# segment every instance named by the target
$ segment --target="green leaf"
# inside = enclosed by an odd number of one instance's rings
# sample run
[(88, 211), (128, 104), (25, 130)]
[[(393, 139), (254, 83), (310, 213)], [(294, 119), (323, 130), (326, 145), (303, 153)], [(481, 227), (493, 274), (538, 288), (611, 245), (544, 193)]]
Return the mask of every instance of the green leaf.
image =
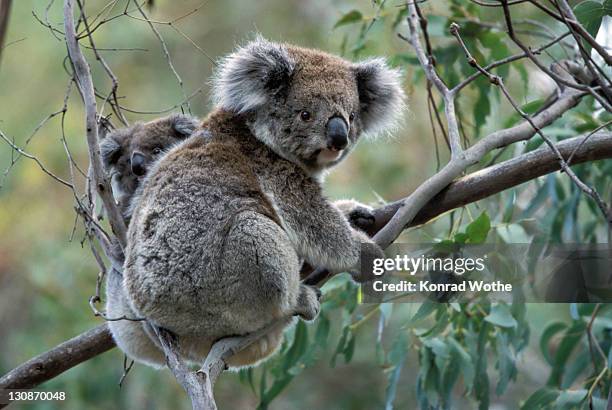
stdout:
[(568, 364), (563, 376), (562, 381), (561, 387), (564, 389), (570, 388), (581, 374), (589, 367), (591, 358), (589, 350), (585, 348), (574, 358), (572, 363)]
[(476, 372), (474, 380), (474, 389), (476, 398), (479, 402), (479, 410), (485, 410), (489, 409), (490, 400), (489, 393), (490, 388), (489, 379), (487, 372), (487, 361), (486, 346), (490, 327), (487, 323), (483, 323), (479, 332), (477, 346)]
[(288, 376), (281, 379), (277, 379), (269, 390), (267, 390), (261, 398), (259, 406), (261, 408), (267, 408), (271, 401), (279, 395), (291, 381), (293, 378), (293, 376)]
[(362, 21), (363, 17), (362, 13), (360, 11), (356, 10), (352, 10), (341, 17), (335, 24), (333, 28), (333, 29), (337, 28), (341, 26), (352, 24)]
[(500, 327), (507, 328), (513, 328), (517, 326), (517, 322), (511, 314), (508, 306), (504, 304), (499, 304), (492, 307), (490, 312), (484, 319), (486, 321)]
[(343, 332), (338, 342), (338, 344), (330, 362), (330, 367), (334, 368), (336, 363), (337, 355), (343, 352), (344, 352), (347, 339), (348, 339), (350, 330), (348, 326), (343, 329)]
[(345, 360), (345, 363), (349, 363), (352, 359), (354, 353), (356, 341), (355, 335), (351, 334), (351, 337), (348, 342), (343, 352)]
[(421, 305), (413, 317), (410, 319), (409, 324), (414, 324), (426, 318), (437, 309), (438, 309), (440, 305), (438, 303), (428, 300), (421, 304)]
[(551, 365), (553, 364), (553, 358), (550, 354), (549, 347), (549, 342), (552, 337), (559, 332), (567, 327), (566, 323), (560, 322), (553, 322), (546, 327), (543, 332), (540, 339), (539, 345), (542, 353), (546, 361)]
[(586, 324), (580, 321), (575, 321), (564, 333), (564, 335), (555, 354), (551, 374), (547, 382), (548, 386), (560, 386), (566, 363), (570, 357), (572, 352), (581, 339), (585, 334)]
[(516, 200), (516, 192), (514, 189), (510, 194), (505, 206), (502, 218), (502, 222), (507, 223), (509, 223), (512, 219), (512, 218), (514, 211)]
[(432, 338), (423, 341), (424, 345), (430, 348), (434, 354), (435, 358), (434, 362), (439, 370), (442, 371), (446, 362), (449, 357), (449, 346), (442, 340), (438, 338)]
[(497, 332), (496, 344), (497, 358), (497, 366), (499, 373), (499, 380), (496, 389), (496, 393), (499, 397), (504, 393), (510, 380), (514, 380), (516, 377), (516, 372), (515, 359), (511, 351), (507, 333), (503, 332)]
[(604, 13), (604, 5), (598, 2), (591, 0), (585, 0), (574, 7), (574, 12), (578, 20), (593, 37), (596, 37), (598, 31), (601, 24)]
[(490, 223), (490, 219), (485, 210), (479, 217), (467, 226), (466, 230), (466, 234), (468, 235), (470, 243), (477, 244), (483, 243), (485, 241), (489, 231), (491, 227)]
[(308, 334), (306, 324), (301, 320), (297, 322), (293, 344), (287, 353), (284, 358), (284, 368), (288, 369), (295, 365), (302, 356), (306, 351), (308, 344)]
[(318, 326), (315, 335), (315, 344), (323, 348), (326, 346), (329, 334), (330, 328), (330, 322), (328, 318), (321, 313), (318, 320), (319, 325)]
[(431, 328), (427, 330), (421, 331), (414, 331), (417, 335), (423, 338), (428, 337), (434, 337), (438, 335), (444, 331), (447, 327), (449, 322), (449, 317), (448, 312), (445, 306), (443, 306), (442, 313), (436, 317), (436, 321), (435, 325)]
[(464, 348), (453, 338), (449, 338), (448, 342), (451, 348), (452, 354), (458, 359), (460, 368), (462, 373), (465, 387), (468, 392), (472, 390), (474, 379), (475, 371), (474, 364), (470, 356)]
[(406, 347), (407, 341), (405, 332), (399, 332), (391, 348), (390, 359), (395, 365), (393, 371), (389, 374), (388, 383), (385, 393), (385, 410), (389, 410), (393, 409), (393, 402), (395, 399), (399, 378), (406, 354)]
[(572, 391), (568, 390), (566, 391), (562, 391), (555, 402), (555, 408), (561, 410), (568, 410), (578, 408), (585, 398), (587, 394), (587, 390), (574, 390)]
[(451, 394), (454, 387), (458, 379), (461, 370), (460, 363), (460, 359), (456, 355), (452, 355), (449, 361), (442, 374), (441, 388), (440, 395), (441, 395), (446, 408), (452, 408), (453, 401)]
[(542, 388), (533, 393), (521, 407), (520, 410), (536, 410), (545, 408), (552, 404), (556, 400), (560, 393), (558, 390), (547, 388)]

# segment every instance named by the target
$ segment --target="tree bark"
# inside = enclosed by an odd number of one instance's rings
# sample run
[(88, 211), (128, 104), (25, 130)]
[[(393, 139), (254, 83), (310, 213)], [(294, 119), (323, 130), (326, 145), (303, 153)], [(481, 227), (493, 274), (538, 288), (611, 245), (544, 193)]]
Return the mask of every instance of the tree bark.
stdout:
[[(559, 162), (551, 151), (545, 147), (473, 173), (452, 183), (427, 204), (416, 216), (408, 227), (422, 224), (452, 209), (474, 202), (538, 177), (560, 169)], [(103, 324), (76, 337), (26, 362), (0, 378), (0, 388), (32, 388), (97, 355), (107, 351), (115, 346), (107, 326)], [(590, 136), (586, 142), (584, 137), (575, 137), (559, 143), (558, 148), (566, 159), (573, 153), (571, 164), (575, 164), (604, 159), (612, 159), (612, 132), (600, 132)], [(395, 212), (403, 203), (399, 200), (374, 210), (375, 222), (369, 232), (372, 236), (388, 222)]]
[(2, 54), (5, 42), (6, 34), (8, 26), (11, 4), (12, 0), (0, 0), (0, 64), (2, 60)]
[(77, 336), (38, 356), (29, 360), (0, 378), (0, 389), (27, 389), (35, 387), (77, 365), (113, 348), (115, 344), (107, 325), (103, 324)]

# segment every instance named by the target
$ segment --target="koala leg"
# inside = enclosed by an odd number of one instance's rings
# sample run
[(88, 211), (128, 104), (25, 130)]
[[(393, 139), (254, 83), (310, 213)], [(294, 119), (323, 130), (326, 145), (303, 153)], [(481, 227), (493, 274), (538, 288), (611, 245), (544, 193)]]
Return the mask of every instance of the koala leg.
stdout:
[(237, 369), (245, 367), (254, 366), (266, 358), (272, 355), (277, 351), (281, 344), (283, 339), (283, 335), (285, 328), (293, 322), (293, 318), (287, 318), (279, 323), (277, 326), (264, 336), (254, 342), (246, 348), (232, 356), (227, 361), (228, 366), (232, 369)]
[(285, 232), (279, 225), (268, 217), (252, 211), (241, 212), (235, 220), (226, 238), (224, 246), (222, 276), (229, 277), (239, 275), (239, 294), (234, 294), (226, 309), (232, 312), (233, 320), (232, 331), (229, 335), (243, 335), (260, 329), (278, 320), (282, 320), (281, 325), (241, 352), (235, 355), (229, 361), (229, 366), (242, 366), (256, 363), (272, 354), (281, 343), (283, 330), (290, 322), (290, 318), (295, 314), (301, 301), (300, 272), (300, 261)]
[(314, 320), (317, 316), (320, 310), (320, 305), (319, 300), (322, 292), (316, 287), (300, 284), (300, 292), (297, 303), (295, 313), (305, 320), (310, 321)]
[(354, 228), (366, 232), (373, 227), (376, 221), (373, 212), (373, 208), (352, 199), (335, 200), (334, 204), (342, 213), (351, 225)]
[[(117, 345), (127, 356), (136, 361), (157, 368), (165, 367), (165, 357), (163, 353), (147, 334), (144, 327), (147, 323), (140, 321), (119, 320), (108, 322), (108, 326)], [(123, 284), (123, 280), (121, 274), (113, 269), (111, 269), (108, 275), (106, 287), (107, 298), (106, 311), (109, 318), (127, 317), (136, 318), (137, 316), (133, 311), (124, 293)]]

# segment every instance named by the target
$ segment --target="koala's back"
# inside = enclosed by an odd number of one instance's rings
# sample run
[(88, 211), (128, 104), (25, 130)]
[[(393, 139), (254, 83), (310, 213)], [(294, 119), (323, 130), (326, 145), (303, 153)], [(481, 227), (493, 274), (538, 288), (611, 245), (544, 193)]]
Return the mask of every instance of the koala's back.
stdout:
[[(222, 264), (226, 262), (224, 243), (236, 217), (247, 212), (253, 212), (268, 218), (273, 225), (276, 218), (274, 211), (259, 187), (256, 176), (238, 145), (230, 139), (214, 138), (206, 142), (195, 136), (168, 154), (151, 173), (146, 182), (129, 231), (131, 247), (126, 250), (126, 288), (131, 295), (136, 310), (167, 328), (193, 329), (194, 333), (214, 334), (220, 332), (231, 335), (232, 330), (206, 329), (204, 315), (216, 318), (212, 322), (231, 325), (232, 321), (218, 320), (242, 293), (232, 287), (232, 279)], [(236, 272), (236, 286), (244, 283), (238, 278), (243, 272)], [(194, 323), (194, 312), (203, 319)], [(202, 296), (216, 303), (208, 303)]]

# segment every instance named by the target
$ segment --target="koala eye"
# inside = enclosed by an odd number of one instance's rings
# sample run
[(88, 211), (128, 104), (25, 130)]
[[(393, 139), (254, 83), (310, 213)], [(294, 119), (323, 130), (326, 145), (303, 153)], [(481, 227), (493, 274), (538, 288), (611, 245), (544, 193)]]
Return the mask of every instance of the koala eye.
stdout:
[(312, 120), (311, 119), (311, 113), (307, 111), (304, 110), (300, 112), (300, 116), (301, 120), (306, 121)]
[(153, 154), (156, 155), (160, 154), (162, 150), (161, 149), (160, 147), (157, 147), (153, 149)]
[(355, 113), (353, 112), (351, 112), (349, 116), (349, 121), (353, 122), (351, 121), (353, 121), (355, 117)]

